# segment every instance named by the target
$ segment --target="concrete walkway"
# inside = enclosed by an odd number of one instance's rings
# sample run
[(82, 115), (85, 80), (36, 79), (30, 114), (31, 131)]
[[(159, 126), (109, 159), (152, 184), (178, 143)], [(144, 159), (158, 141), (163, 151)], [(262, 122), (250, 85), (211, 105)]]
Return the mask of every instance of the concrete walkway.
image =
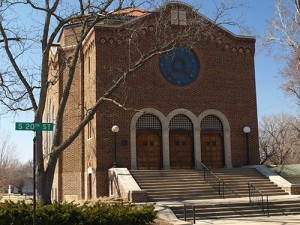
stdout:
[[(235, 218), (221, 219), (199, 220), (196, 221), (196, 224), (203, 225), (251, 225), (249, 224), (258, 225), (295, 225), (300, 224), (300, 215), (283, 215), (281, 216), (274, 216), (266, 217), (268, 216), (255, 217)], [(245, 202), (249, 201), (248, 198), (234, 198), (230, 199), (220, 199), (200, 200), (194, 201), (192, 200), (180, 202), (156, 202), (156, 209), (158, 213), (159, 218), (170, 222), (170, 224), (179, 225), (184, 225), (182, 224), (190, 225), (194, 223), (190, 222), (185, 223), (184, 221), (178, 221), (177, 217), (174, 214), (169, 208), (169, 206), (174, 205), (182, 205), (185, 203), (193, 203), (201, 205), (202, 204), (213, 203), (217, 204), (220, 203), (241, 202)], [(279, 200), (300, 199), (300, 195), (284, 195), (280, 196), (269, 196), (269, 202), (272, 202), (272, 200)]]
[(299, 225), (300, 223), (300, 215), (290, 215), (288, 216), (281, 216), (263, 217), (243, 218), (229, 219), (209, 220), (196, 221), (196, 224), (203, 225), (251, 225), (249, 224), (258, 225)]

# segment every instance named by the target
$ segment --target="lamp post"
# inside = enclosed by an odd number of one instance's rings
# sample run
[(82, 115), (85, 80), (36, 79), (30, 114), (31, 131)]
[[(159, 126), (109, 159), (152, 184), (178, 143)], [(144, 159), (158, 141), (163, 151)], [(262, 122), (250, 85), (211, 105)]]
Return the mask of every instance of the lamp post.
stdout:
[(114, 159), (113, 166), (111, 167), (116, 168), (117, 166), (116, 159), (117, 155), (116, 157), (117, 151), (117, 145), (116, 136), (119, 131), (119, 127), (116, 125), (112, 126), (112, 129), (111, 129), (114, 135)]
[(244, 134), (245, 132), (246, 138), (246, 142), (247, 156), (247, 165), (251, 164), (250, 163), (249, 147), (249, 137), (248, 137), (251, 130), (249, 126), (245, 126), (243, 129)]

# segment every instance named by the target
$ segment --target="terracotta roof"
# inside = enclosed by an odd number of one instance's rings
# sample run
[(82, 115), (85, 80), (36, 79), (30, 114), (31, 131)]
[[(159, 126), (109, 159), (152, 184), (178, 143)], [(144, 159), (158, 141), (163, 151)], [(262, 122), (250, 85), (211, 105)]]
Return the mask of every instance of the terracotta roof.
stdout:
[(148, 11), (144, 9), (132, 7), (126, 7), (128, 8), (124, 8), (116, 11), (111, 14), (116, 15), (124, 15), (128, 16), (137, 17), (145, 15), (149, 13), (151, 11)]

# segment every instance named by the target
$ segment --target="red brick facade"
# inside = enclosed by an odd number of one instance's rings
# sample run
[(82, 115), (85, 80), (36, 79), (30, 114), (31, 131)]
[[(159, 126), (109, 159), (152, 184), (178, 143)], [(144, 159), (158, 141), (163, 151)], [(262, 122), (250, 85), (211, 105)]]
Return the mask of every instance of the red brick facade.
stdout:
[[(201, 33), (185, 31), (190, 33), (188, 38), (179, 38), (175, 46), (182, 46), (191, 49), (198, 57), (200, 68), (199, 74), (191, 84), (183, 86), (171, 84), (162, 75), (160, 69), (160, 54), (156, 54), (131, 74), (127, 78), (119, 88), (110, 97), (131, 110), (126, 110), (109, 101), (103, 103), (90, 123), (71, 146), (64, 152), (58, 162), (53, 189), (53, 198), (59, 200), (84, 199), (108, 195), (108, 169), (112, 166), (114, 145), (111, 129), (112, 125), (118, 125), (120, 129), (117, 135), (117, 167), (125, 167), (129, 169), (138, 169), (139, 152), (137, 121), (143, 114), (150, 114), (158, 118), (161, 124), (160, 138), (161, 169), (172, 169), (170, 162), (170, 154), (172, 150), (169, 126), (171, 120), (177, 115), (182, 115), (190, 120), (193, 128), (191, 132), (192, 139), (193, 168), (200, 169), (201, 153), (204, 149), (201, 145), (202, 133), (200, 123), (207, 116), (213, 116), (219, 119), (222, 124), (222, 162), (224, 167), (237, 167), (247, 164), (247, 151), (249, 151), (249, 158), (250, 164), (259, 164), (259, 159), (254, 60), (255, 44), (255, 38), (237, 36), (220, 27), (211, 25), (209, 30)], [(78, 61), (76, 75), (64, 117), (64, 130), (63, 139), (83, 117), (86, 109), (90, 108), (114, 82), (139, 56), (139, 51), (147, 53), (158, 43), (162, 44), (166, 40), (176, 39), (175, 35), (184, 35), (182, 27), (187, 28), (192, 20), (196, 24), (196, 17), (206, 20), (185, 5), (173, 3), (164, 8), (163, 21), (158, 24), (167, 24), (172, 33), (158, 34), (156, 12), (133, 18), (125, 22), (108, 20), (103, 23), (96, 25), (84, 42), (81, 56)], [(71, 54), (69, 47), (75, 39), (70, 28), (65, 28), (60, 39), (60, 50), (54, 53), (52, 57), (60, 53)], [(62, 78), (54, 88), (50, 90), (51, 96), (48, 101), (56, 108), (63, 85), (66, 72), (62, 72)], [(174, 9), (187, 13), (182, 17), (187, 19), (181, 24), (172, 24), (172, 13)], [(248, 136), (248, 146), (243, 129), (246, 125), (252, 129)], [(130, 30), (135, 29), (137, 37), (130, 36)]]

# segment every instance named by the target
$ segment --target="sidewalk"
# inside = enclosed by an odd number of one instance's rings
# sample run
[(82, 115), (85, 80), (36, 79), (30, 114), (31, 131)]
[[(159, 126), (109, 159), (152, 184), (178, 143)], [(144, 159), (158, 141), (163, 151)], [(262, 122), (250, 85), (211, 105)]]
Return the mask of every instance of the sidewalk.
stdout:
[(300, 215), (291, 215), (287, 216), (282, 216), (262, 217), (246, 218), (226, 219), (212, 220), (208, 220), (196, 221), (196, 224), (203, 225), (248, 225), (252, 224), (257, 225), (295, 225), (300, 224)]

